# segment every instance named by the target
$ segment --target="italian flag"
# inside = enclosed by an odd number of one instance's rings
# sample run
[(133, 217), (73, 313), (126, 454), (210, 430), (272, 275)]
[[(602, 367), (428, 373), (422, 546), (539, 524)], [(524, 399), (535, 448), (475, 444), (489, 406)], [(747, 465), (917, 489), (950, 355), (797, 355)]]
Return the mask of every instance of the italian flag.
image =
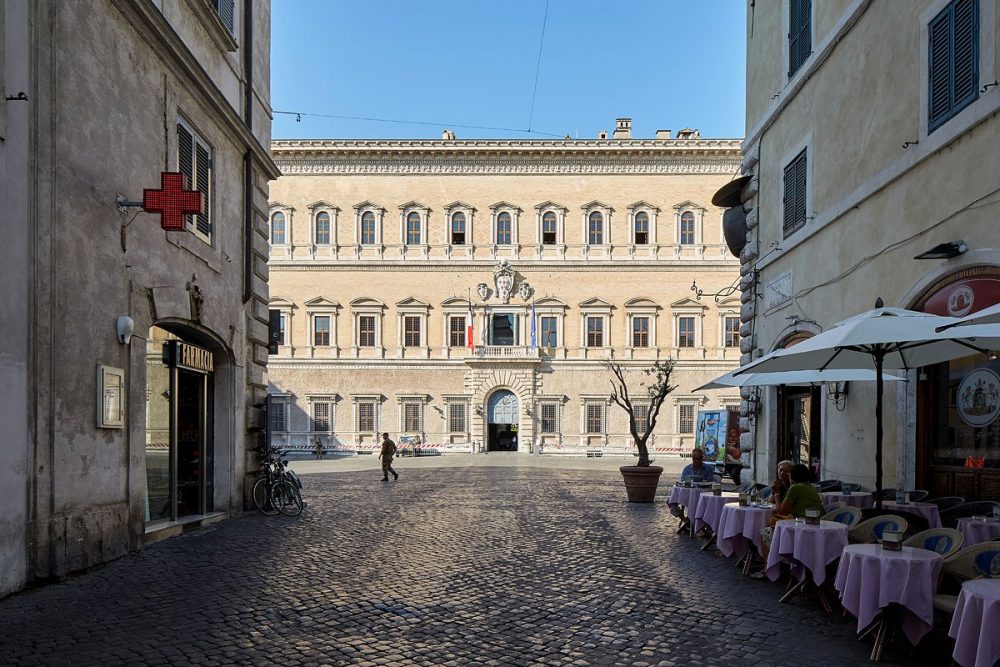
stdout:
[(470, 291), (468, 305), (469, 308), (467, 316), (466, 329), (467, 345), (470, 350), (474, 350), (474, 337), (473, 312), (471, 304), (471, 293)]

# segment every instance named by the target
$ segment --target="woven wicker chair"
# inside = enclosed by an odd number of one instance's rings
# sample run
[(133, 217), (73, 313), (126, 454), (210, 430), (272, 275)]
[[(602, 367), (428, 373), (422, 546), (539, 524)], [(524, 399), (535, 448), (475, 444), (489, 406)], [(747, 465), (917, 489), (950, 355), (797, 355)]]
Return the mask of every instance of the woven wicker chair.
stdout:
[(837, 501), (824, 505), (824, 513), (828, 514), (839, 508), (846, 506), (844, 502), (840, 501)]
[(850, 541), (854, 543), (873, 543), (881, 540), (883, 534), (887, 529), (902, 533), (906, 531), (908, 524), (905, 518), (890, 514), (886, 514), (867, 519), (850, 528), (848, 536)]
[(929, 498), (924, 502), (933, 504), (937, 506), (940, 512), (959, 506), (965, 503), (965, 498), (958, 496), (945, 496), (947, 497)]
[[(970, 579), (985, 578), (1000, 578), (1000, 541), (993, 541), (970, 546), (959, 551), (945, 560), (944, 565), (944, 574), (959, 582)], [(933, 604), (936, 609), (949, 615), (953, 614), (957, 603), (958, 595), (935, 594)]]
[(933, 528), (918, 533), (904, 541), (904, 545), (932, 551), (946, 558), (960, 550), (964, 541), (964, 537), (957, 529), (943, 528)]
[(859, 508), (848, 506), (844, 506), (826, 513), (821, 519), (823, 520), (839, 522), (849, 527), (858, 523), (861, 518), (861, 512)]

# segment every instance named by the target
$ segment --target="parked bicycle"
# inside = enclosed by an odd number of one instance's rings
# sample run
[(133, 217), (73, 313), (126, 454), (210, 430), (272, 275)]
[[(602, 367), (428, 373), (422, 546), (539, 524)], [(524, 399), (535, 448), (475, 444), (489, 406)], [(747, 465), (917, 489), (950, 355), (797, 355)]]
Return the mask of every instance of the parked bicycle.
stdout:
[(253, 500), (257, 510), (266, 515), (273, 516), (280, 513), (289, 516), (296, 516), (300, 514), (304, 506), (301, 494), (302, 485), (298, 476), (291, 470), (287, 468), (287, 460), (281, 458), (281, 451), (275, 450), (268, 456), (262, 456), (263, 466), (259, 479), (255, 482), (252, 492)]

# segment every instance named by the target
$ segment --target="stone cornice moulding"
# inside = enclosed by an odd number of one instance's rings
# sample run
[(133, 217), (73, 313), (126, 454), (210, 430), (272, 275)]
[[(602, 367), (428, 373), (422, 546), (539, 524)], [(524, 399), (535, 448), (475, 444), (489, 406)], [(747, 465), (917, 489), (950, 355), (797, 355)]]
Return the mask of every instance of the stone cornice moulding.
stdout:
[[(711, 260), (700, 259), (688, 261), (682, 260), (637, 261), (621, 260), (603, 261), (599, 260), (581, 261), (543, 261), (517, 260), (519, 270), (543, 270), (606, 271), (610, 268), (621, 272), (644, 271), (663, 271), (667, 269), (678, 272), (733, 272), (734, 279), (739, 270), (739, 262), (734, 258)], [(420, 263), (355, 261), (321, 262), (314, 260), (283, 260), (271, 258), (268, 263), (269, 272), (284, 271), (322, 271), (326, 272), (347, 271), (411, 271), (416, 272), (453, 271), (458, 263), (465, 269), (480, 269), (491, 272), (496, 262), (479, 260), (464, 262), (430, 260)]]
[(272, 142), (272, 152), (283, 174), (383, 174), (576, 173), (640, 173), (695, 174), (714, 173), (730, 175), (738, 171), (742, 160), (740, 149), (743, 140), (733, 139), (697, 140), (570, 141), (491, 140), (458, 142), (377, 140), (366, 141), (306, 140), (278, 140)]

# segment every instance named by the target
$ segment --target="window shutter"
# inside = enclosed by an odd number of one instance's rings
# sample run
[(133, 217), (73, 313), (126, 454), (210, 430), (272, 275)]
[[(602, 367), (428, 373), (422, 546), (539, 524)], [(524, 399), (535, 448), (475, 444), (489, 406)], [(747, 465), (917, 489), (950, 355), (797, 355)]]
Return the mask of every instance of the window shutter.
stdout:
[(811, 53), (811, 0), (800, 0), (799, 17), (799, 26), (800, 26), (798, 38), (799, 58), (798, 65), (801, 66)]
[(929, 101), (930, 107), (929, 124), (932, 128), (939, 121), (947, 115), (951, 107), (950, 87), (951, 60), (950, 37), (950, 12), (944, 11), (929, 26)]
[(806, 220), (806, 190), (807, 186), (806, 179), (806, 152), (805, 151), (796, 159), (795, 190), (795, 227), (797, 228), (805, 224)]
[(799, 40), (799, 0), (789, 0), (789, 23), (788, 42), (789, 65), (788, 76), (791, 77), (798, 68)]
[(953, 91), (952, 104), (956, 107), (963, 107), (978, 96), (978, 2), (974, 0), (957, 0), (954, 5), (953, 16)]
[(785, 167), (784, 174), (783, 220), (783, 230), (786, 235), (794, 228), (795, 213), (794, 215), (796, 173), (795, 160)]
[[(178, 156), (177, 158), (178, 170), (187, 177), (187, 182), (189, 189), (194, 183), (193, 160), (193, 136), (182, 124), (177, 124), (178, 148)], [(192, 215), (185, 215), (187, 225), (192, 223)]]
[(196, 215), (197, 221), (197, 230), (201, 233), (207, 236), (211, 233), (210, 214), (211, 209), (210, 190), (210, 160), (209, 153), (199, 141), (196, 145), (196, 163), (197, 177), (196, 188), (204, 194), (206, 205), (206, 213)]
[(215, 6), (224, 24), (231, 33), (235, 33), (235, 0), (215, 0)]

